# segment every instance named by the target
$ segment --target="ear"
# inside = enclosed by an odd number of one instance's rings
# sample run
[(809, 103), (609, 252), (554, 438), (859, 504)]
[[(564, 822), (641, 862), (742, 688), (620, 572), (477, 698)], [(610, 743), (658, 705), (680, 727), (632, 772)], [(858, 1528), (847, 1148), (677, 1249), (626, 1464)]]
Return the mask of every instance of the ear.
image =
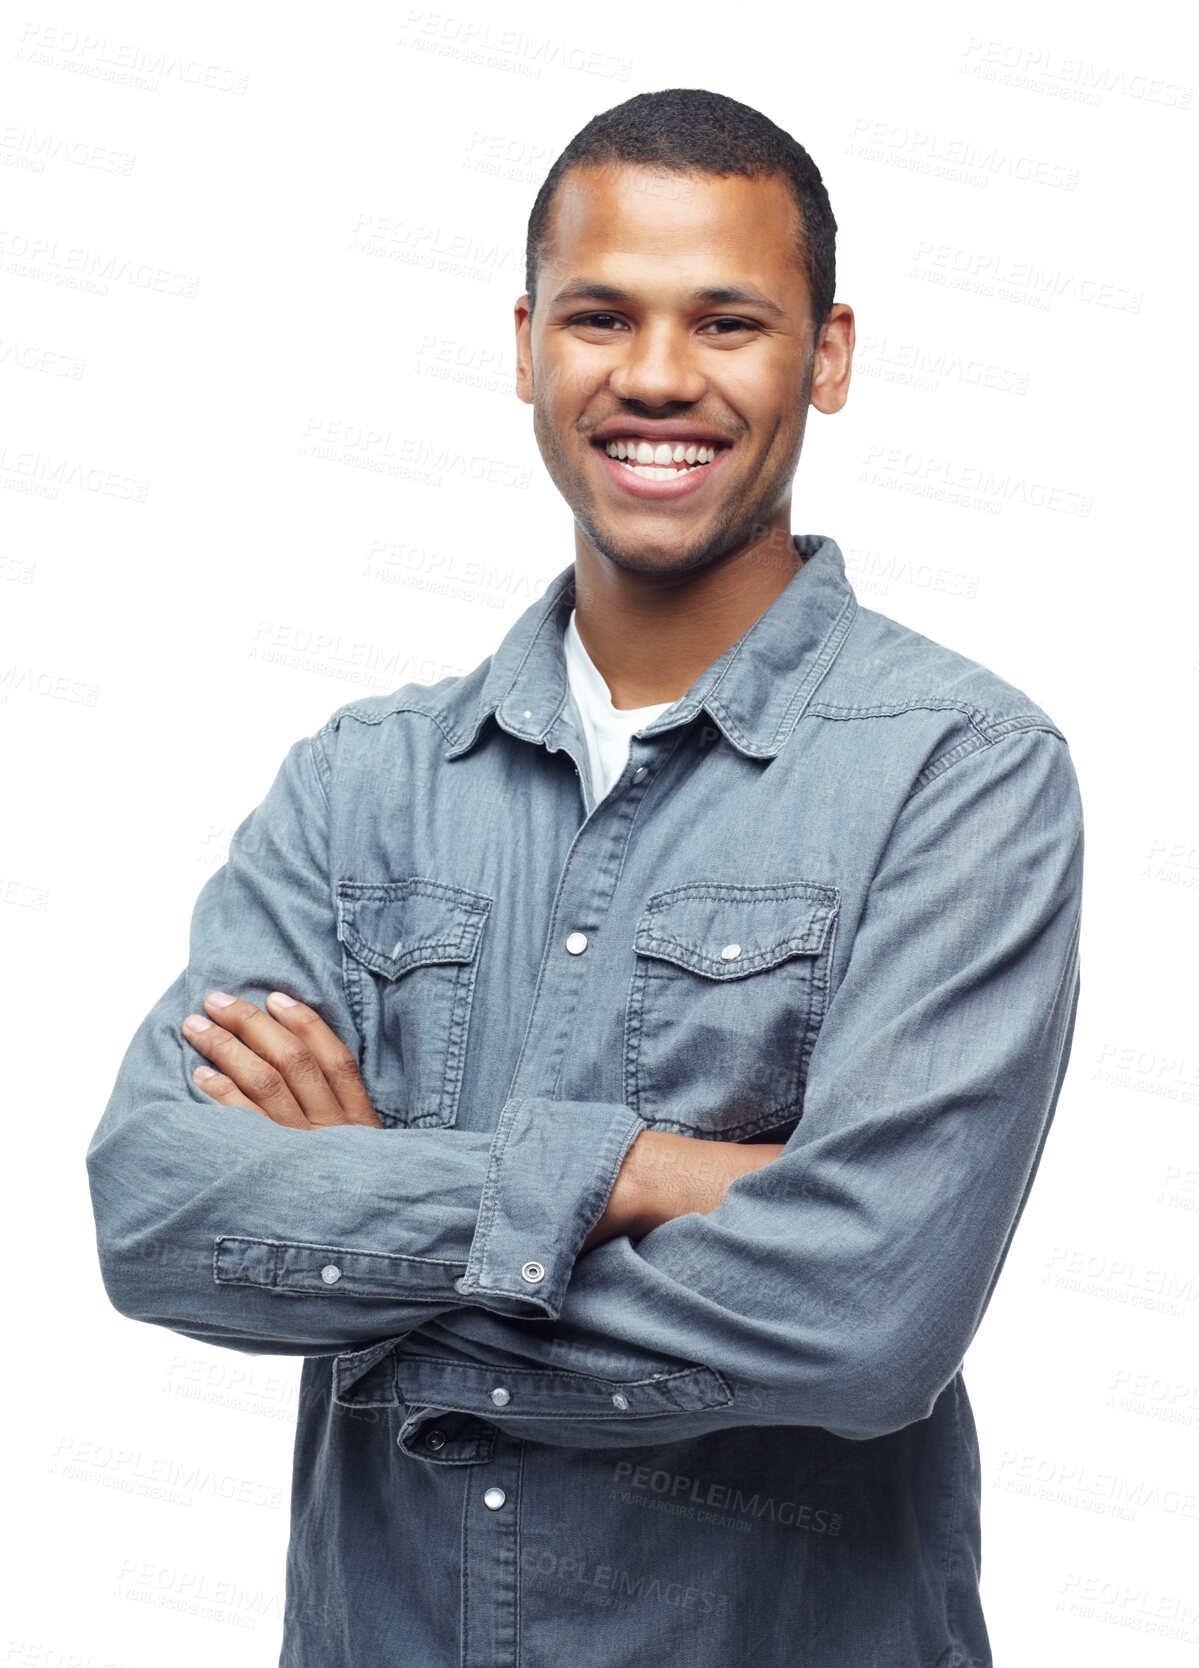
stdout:
[(846, 304), (835, 303), (819, 333), (815, 354), (810, 403), (819, 412), (831, 414), (841, 410), (848, 397), (855, 337), (855, 322), (852, 308)]
[(529, 296), (523, 293), (514, 304), (514, 315), (516, 335), (516, 370), (515, 387), (518, 398), (527, 404), (533, 404), (533, 371), (531, 341), (531, 309)]

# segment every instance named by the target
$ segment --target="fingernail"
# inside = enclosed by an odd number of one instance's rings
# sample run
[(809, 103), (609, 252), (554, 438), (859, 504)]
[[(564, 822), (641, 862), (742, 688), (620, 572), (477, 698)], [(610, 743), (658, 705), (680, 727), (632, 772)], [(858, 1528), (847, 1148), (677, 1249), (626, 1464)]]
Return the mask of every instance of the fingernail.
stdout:
[(281, 1006), (289, 1006), (296, 1005), (295, 999), (280, 991), (271, 991), (270, 996), (271, 1000)]
[(182, 1023), (184, 1031), (199, 1031), (210, 1027), (212, 1022), (200, 1014), (189, 1014)]
[(236, 999), (221, 991), (213, 991), (208, 994), (206, 1000), (219, 1007), (223, 1007), (232, 1004)]
[(198, 1079), (205, 1080), (218, 1075), (215, 1069), (205, 1065), (196, 1068), (192, 1075)]

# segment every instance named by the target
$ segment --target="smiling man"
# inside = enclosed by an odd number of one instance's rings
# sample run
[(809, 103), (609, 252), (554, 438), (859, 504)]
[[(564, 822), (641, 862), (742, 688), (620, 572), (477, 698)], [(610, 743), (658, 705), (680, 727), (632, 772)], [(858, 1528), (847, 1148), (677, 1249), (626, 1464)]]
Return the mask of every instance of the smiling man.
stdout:
[(853, 312), (833, 301), (835, 224), (818, 170), (801, 146), (757, 111), (709, 91), (674, 89), (635, 97), (590, 121), (553, 166), (530, 215), (527, 291), (516, 303), (517, 378), (548, 472), (574, 515), (574, 557), (474, 672), (351, 702), (293, 746), (194, 905), (189, 962), (134, 1034), (87, 1155), (103, 1282), (118, 1311), (213, 1346), (302, 1357), (282, 1668), (624, 1668), (647, 1662), (702, 1668), (984, 1668), (992, 1659), (980, 1598), (980, 1459), (961, 1363), (990, 1300), (1036, 1172), (1066, 1069), (1076, 1012), (1083, 833), (1067, 741), (1041, 707), (990, 670), (858, 604), (833, 538), (791, 531), (791, 493), (809, 408), (835, 414), (848, 398)]

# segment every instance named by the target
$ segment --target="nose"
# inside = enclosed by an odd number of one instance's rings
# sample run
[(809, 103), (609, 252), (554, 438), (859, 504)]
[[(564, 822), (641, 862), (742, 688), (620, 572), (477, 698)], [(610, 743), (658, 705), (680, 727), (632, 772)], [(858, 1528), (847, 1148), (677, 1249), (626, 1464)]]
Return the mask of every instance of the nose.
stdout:
[(627, 345), (609, 376), (610, 388), (619, 398), (651, 407), (673, 403), (696, 404), (706, 391), (707, 383), (696, 357), (698, 350), (685, 329), (681, 330), (664, 320), (658, 326), (644, 326), (630, 333)]

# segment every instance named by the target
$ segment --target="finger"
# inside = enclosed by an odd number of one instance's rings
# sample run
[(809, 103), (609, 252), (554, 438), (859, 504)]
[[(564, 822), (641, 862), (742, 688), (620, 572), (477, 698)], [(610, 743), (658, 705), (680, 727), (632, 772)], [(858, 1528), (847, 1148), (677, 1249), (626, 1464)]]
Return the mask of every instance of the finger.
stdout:
[(280, 1073), (225, 1027), (213, 1023), (206, 1014), (191, 1014), (184, 1019), (182, 1028), (187, 1041), (228, 1077), (259, 1107), (265, 1110), (272, 1120), (289, 1127), (308, 1128), (309, 1121)]
[(354, 1054), (315, 1009), (283, 992), (271, 991), (267, 998), (271, 1011), (286, 1028), (304, 1044), (317, 1062), (343, 1113), (343, 1121), (383, 1127), (362, 1080)]
[(262, 1061), (275, 1070), (310, 1125), (325, 1126), (346, 1121), (339, 1101), (318, 1060), (303, 1040), (251, 1001), (227, 998), (225, 992), (210, 992), (205, 999), (206, 1014), (233, 1033)]
[(207, 1066), (198, 1066), (192, 1073), (193, 1079), (204, 1092), (225, 1105), (242, 1107), (269, 1119), (270, 1115), (262, 1108), (251, 1103), (229, 1078)]

